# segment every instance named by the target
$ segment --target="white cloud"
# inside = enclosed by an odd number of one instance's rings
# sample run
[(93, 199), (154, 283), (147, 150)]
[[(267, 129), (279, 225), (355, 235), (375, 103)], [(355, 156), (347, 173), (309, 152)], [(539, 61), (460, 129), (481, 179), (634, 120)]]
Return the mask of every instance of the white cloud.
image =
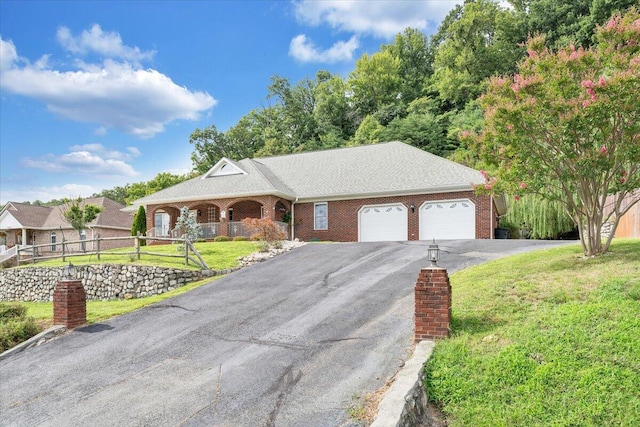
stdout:
[(48, 154), (38, 158), (25, 158), (21, 159), (21, 164), (26, 167), (37, 169), (52, 173), (73, 173), (86, 175), (94, 177), (133, 177), (139, 175), (127, 161), (140, 155), (139, 149), (132, 147), (128, 147), (126, 152), (122, 152), (115, 150), (109, 150), (100, 144), (86, 144), (69, 147), (71, 152), (61, 155)]
[(293, 2), (296, 17), (299, 22), (314, 26), (327, 25), (336, 30), (361, 34), (370, 34), (379, 38), (390, 39), (398, 33), (403, 32), (405, 28), (410, 27), (425, 31), (430, 29), (434, 30), (450, 10), (458, 3), (463, 4), (463, 0), (455, 1), (404, 0), (386, 1), (337, 0), (327, 1), (299, 0)]
[(202, 113), (214, 107), (217, 101), (206, 92), (192, 91), (173, 82), (171, 78), (153, 69), (142, 69), (134, 62), (146, 58), (150, 53), (123, 46), (119, 36), (95, 31), (95, 25), (85, 38), (68, 38), (63, 34), (62, 38), (70, 51), (92, 50), (124, 59), (131, 59), (134, 63), (107, 58), (101, 64), (87, 63), (79, 58), (74, 58), (75, 70), (63, 71), (48, 68), (48, 55), (44, 56), (34, 64), (18, 65), (19, 58), (13, 42), (0, 39), (2, 59), (0, 78), (0, 87), (13, 93), (36, 99), (46, 104), (48, 110), (64, 118), (80, 122), (99, 124), (98, 134), (105, 133), (109, 127), (144, 138), (149, 138), (164, 130), (165, 125), (175, 120), (198, 120)]
[(33, 201), (38, 200), (46, 202), (54, 199), (71, 198), (80, 196), (83, 197), (88, 197), (103, 190), (89, 185), (75, 184), (63, 184), (65, 185), (46, 187), (32, 187), (16, 190), (9, 190), (3, 191), (1, 195), (0, 204), (3, 204), (9, 201), (21, 202), (26, 201)]
[(5, 41), (0, 36), (0, 73), (13, 67), (18, 58), (17, 52), (16, 48), (14, 44), (11, 40)]
[(303, 33), (292, 39), (290, 43), (289, 55), (302, 62), (313, 62), (332, 63), (342, 61), (349, 61), (353, 59), (354, 52), (359, 46), (359, 42), (357, 36), (353, 36), (347, 41), (341, 41), (337, 42), (329, 49), (322, 51), (317, 48)]
[(123, 45), (119, 32), (104, 32), (98, 24), (94, 24), (89, 30), (85, 30), (78, 36), (74, 37), (69, 29), (63, 26), (58, 29), (56, 37), (59, 43), (67, 50), (76, 54), (87, 54), (93, 52), (109, 58), (118, 58), (137, 63), (146, 60), (151, 60), (157, 51), (142, 51), (137, 47), (131, 47)]

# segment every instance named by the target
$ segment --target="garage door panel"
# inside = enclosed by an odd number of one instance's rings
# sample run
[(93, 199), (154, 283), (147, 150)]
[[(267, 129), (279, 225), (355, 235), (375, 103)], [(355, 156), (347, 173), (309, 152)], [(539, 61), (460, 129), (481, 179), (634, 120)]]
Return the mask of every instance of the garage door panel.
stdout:
[(359, 241), (367, 242), (378, 241), (406, 241), (408, 233), (408, 223), (407, 208), (402, 204), (395, 204), (391, 205), (378, 205), (364, 206), (359, 212)]
[(420, 240), (441, 239), (475, 239), (475, 206), (469, 199), (463, 200), (429, 202), (424, 204), (420, 210)]

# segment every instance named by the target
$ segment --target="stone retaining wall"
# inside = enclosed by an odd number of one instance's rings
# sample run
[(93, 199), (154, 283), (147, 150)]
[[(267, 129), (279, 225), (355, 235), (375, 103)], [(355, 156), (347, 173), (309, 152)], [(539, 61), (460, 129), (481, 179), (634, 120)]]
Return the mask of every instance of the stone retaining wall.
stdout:
[[(76, 266), (77, 273), (76, 277), (82, 281), (88, 300), (106, 300), (136, 298), (160, 294), (194, 281), (210, 276), (227, 273), (232, 270), (218, 272), (206, 271), (197, 271), (134, 265), (101, 264), (99, 265)], [(63, 267), (35, 267), (28, 268), (0, 270), (0, 301), (52, 301), (54, 288), (57, 282), (61, 278)]]

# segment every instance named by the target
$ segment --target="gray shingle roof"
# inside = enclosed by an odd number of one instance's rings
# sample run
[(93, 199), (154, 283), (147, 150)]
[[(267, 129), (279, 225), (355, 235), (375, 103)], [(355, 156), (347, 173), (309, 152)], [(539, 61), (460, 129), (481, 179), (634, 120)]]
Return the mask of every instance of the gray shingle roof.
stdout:
[[(61, 227), (65, 229), (72, 227), (63, 219), (62, 212), (66, 205), (50, 207), (32, 205), (23, 203), (9, 202), (5, 208), (22, 226), (34, 229), (57, 229)], [(133, 217), (131, 213), (121, 211), (124, 206), (110, 199), (104, 197), (84, 199), (83, 203), (100, 206), (103, 207), (103, 211), (99, 213), (95, 220), (90, 223), (91, 227), (117, 228), (130, 229), (132, 224)]]
[(169, 202), (236, 197), (260, 194), (275, 194), (291, 200), (341, 199), (399, 194), (416, 194), (434, 192), (471, 190), (471, 183), (479, 184), (485, 181), (478, 171), (437, 156), (401, 142), (388, 142), (376, 144), (254, 159), (246, 159), (233, 163), (243, 169), (247, 174), (199, 177), (176, 185), (135, 201), (134, 206)]

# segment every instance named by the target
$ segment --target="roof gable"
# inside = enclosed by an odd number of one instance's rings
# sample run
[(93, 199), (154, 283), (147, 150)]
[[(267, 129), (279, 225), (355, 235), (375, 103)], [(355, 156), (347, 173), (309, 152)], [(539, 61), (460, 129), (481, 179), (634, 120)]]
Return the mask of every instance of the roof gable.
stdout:
[(205, 174), (200, 179), (204, 179), (212, 177), (233, 175), (242, 174), (247, 174), (247, 172), (241, 168), (238, 164), (224, 157), (223, 157)]

